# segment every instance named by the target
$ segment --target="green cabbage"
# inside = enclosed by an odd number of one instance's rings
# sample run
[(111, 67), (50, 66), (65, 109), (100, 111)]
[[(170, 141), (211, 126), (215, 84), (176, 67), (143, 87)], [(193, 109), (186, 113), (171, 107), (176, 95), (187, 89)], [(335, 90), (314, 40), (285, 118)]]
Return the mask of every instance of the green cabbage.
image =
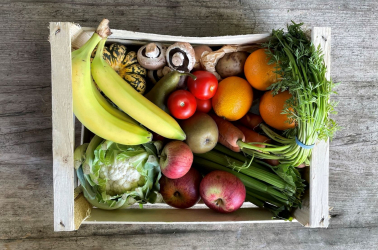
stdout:
[[(89, 145), (87, 150), (94, 150), (94, 158), (85, 161), (91, 163), (86, 166), (84, 164), (77, 169), (77, 175), (82, 187), (85, 198), (94, 206), (103, 209), (109, 210), (125, 208), (135, 203), (143, 204), (150, 203), (154, 203), (161, 200), (159, 181), (161, 177), (160, 167), (158, 161), (158, 154), (161, 147), (161, 142), (153, 142), (145, 144), (132, 146), (119, 144), (108, 141), (102, 141), (97, 147)], [(86, 152), (86, 155), (93, 155), (93, 152)]]

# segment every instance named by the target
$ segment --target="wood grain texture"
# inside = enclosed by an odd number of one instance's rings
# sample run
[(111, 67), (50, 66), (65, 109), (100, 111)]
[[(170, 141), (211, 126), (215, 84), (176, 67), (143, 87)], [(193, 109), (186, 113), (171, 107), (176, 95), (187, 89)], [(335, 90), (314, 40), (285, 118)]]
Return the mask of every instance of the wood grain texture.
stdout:
[(64, 22), (62, 23), (56, 23), (52, 22), (50, 25), (50, 31), (49, 40), (51, 45), (52, 97), (52, 127), (53, 131), (52, 135), (53, 141), (53, 166), (54, 200), (54, 231), (70, 231), (75, 229), (74, 216), (74, 172), (72, 168), (73, 164), (74, 138), (74, 126), (72, 96), (72, 77), (71, 54), (71, 23)]
[[(39, 1), (25, 0), (5, 0), (0, 3), (1, 36), (0, 41), (0, 151), (0, 249), (68, 249), (83, 248), (102, 249), (111, 244), (114, 249), (317, 249), (377, 249), (378, 231), (377, 165), (378, 161), (378, 38), (376, 34), (378, 27), (378, 1), (324, 0), (275, 1), (271, 0), (239, 1), (214, 0), (196, 1), (108, 0), (97, 2), (86, 0)], [(305, 229), (297, 223), (225, 225), (82, 225), (78, 232), (63, 232), (58, 235), (53, 232), (53, 192), (51, 108), (50, 45), (47, 40), (49, 22), (60, 21), (74, 22), (94, 28), (103, 17), (110, 18), (112, 28), (171, 35), (198, 36), (230, 35), (268, 32), (275, 28), (282, 28), (288, 21), (305, 22), (308, 27), (325, 26), (332, 28), (332, 69), (331, 76), (335, 82), (342, 82), (336, 89), (339, 94), (331, 98), (339, 102), (337, 120), (343, 128), (330, 143), (329, 204), (332, 208), (329, 229)]]

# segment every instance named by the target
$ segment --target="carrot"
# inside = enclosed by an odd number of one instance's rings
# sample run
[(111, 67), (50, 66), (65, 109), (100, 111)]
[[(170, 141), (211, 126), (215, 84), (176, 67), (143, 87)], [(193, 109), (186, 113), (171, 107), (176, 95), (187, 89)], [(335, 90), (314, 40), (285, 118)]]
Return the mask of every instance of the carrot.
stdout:
[(230, 122), (222, 118), (221, 118), (214, 114), (210, 114), (210, 115), (216, 123), (218, 127), (219, 134), (218, 138), (218, 142), (232, 150), (236, 152), (240, 152), (240, 148), (237, 144), (238, 140), (244, 141), (245, 139), (244, 134), (236, 127)]
[(250, 113), (248, 113), (242, 117), (238, 122), (239, 123), (247, 128), (254, 130), (255, 130), (258, 128), (259, 124), (263, 122), (262, 116)]
[[(269, 142), (269, 138), (268, 138), (265, 136), (261, 135), (258, 133), (252, 130), (240, 125), (236, 125), (237, 128), (244, 134), (245, 138), (245, 142), (249, 143), (250, 142), (261, 142), (265, 143)], [(265, 148), (265, 145), (259, 144), (254, 144), (254, 146)]]

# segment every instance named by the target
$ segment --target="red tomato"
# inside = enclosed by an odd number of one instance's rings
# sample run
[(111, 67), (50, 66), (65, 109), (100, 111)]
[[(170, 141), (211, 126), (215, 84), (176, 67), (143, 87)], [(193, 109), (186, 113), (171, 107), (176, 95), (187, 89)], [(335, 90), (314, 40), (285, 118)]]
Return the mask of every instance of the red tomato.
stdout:
[(188, 77), (188, 80), (187, 85), (189, 90), (197, 99), (206, 100), (212, 98), (215, 94), (218, 87), (218, 81), (216, 77), (211, 73), (207, 71), (196, 71), (192, 73), (198, 78), (194, 80), (190, 77)]
[(197, 106), (195, 97), (189, 91), (183, 90), (177, 90), (170, 95), (167, 102), (167, 105), (170, 112), (175, 118), (180, 119), (186, 119), (190, 117), (195, 113), (196, 109)]
[(204, 112), (204, 113), (208, 113), (212, 108), (211, 99), (205, 100), (197, 99), (196, 97), (197, 107), (197, 111)]

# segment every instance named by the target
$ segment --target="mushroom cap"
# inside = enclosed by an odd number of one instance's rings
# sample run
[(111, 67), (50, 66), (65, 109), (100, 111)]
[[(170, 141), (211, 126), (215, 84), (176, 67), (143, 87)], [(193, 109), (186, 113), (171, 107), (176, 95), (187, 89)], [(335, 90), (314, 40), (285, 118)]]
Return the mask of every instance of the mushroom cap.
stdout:
[(212, 52), (212, 50), (209, 46), (205, 45), (199, 45), (194, 47), (196, 62), (193, 68), (198, 70), (202, 69), (201, 60), (202, 55), (206, 52)]
[[(166, 47), (159, 43), (151, 43), (143, 46), (138, 50), (137, 57), (139, 64), (143, 67), (150, 70), (155, 70), (162, 67), (166, 64), (166, 56), (165, 58), (166, 51)], [(156, 48), (155, 52), (156, 53), (150, 53), (147, 57), (146, 51), (146, 47), (149, 46), (149, 48), (154, 47), (155, 44)], [(158, 52), (157, 54), (156, 52), (157, 50)]]
[[(195, 56), (195, 52), (193, 48), (189, 43), (185, 42), (177, 42), (168, 47), (168, 48), (166, 52), (166, 60), (169, 67), (182, 73), (185, 72), (190, 72), (193, 68), (196, 61)], [(174, 65), (172, 62), (172, 58), (173, 58), (175, 54), (176, 59), (178, 54), (182, 54), (182, 64), (180, 65)]]

